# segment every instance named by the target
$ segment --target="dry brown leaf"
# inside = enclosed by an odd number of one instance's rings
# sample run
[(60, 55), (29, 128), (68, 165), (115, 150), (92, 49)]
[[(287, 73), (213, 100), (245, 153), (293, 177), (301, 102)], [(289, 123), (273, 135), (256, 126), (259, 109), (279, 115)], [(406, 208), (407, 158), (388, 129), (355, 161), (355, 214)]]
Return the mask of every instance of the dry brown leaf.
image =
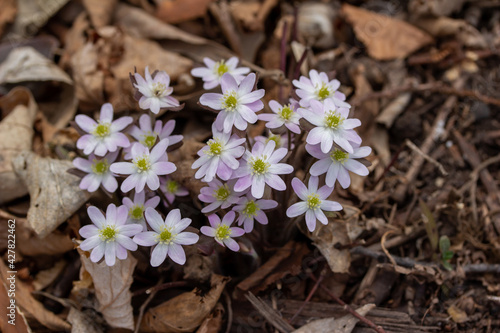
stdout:
[(32, 144), (32, 140), (34, 132), (32, 128), (37, 110), (37, 106), (30, 91), (22, 87), (18, 87), (13, 89), (10, 93), (0, 99), (0, 106), (4, 112), (9, 114), (0, 122), (0, 204), (4, 203), (16, 198), (26, 195), (28, 192), (27, 188), (21, 184), (18, 177), (14, 171), (11, 162), (22, 150), (31, 150)]
[(102, 333), (104, 332), (101, 327), (98, 326), (94, 318), (92, 318), (84, 313), (78, 310), (73, 307), (71, 307), (68, 315), (67, 320), (71, 323), (72, 327), (71, 333)]
[(55, 281), (55, 280), (60, 274), (64, 269), (68, 263), (63, 259), (56, 261), (53, 267), (41, 271), (37, 273), (33, 281), (33, 288), (38, 291), (39, 291), (45, 288)]
[(467, 313), (456, 306), (455, 305), (451, 305), (447, 310), (448, 313), (451, 317), (454, 322), (459, 323), (463, 323), (469, 320), (468, 319)]
[[(350, 314), (344, 316), (336, 319), (334, 318), (327, 318), (323, 319), (315, 320), (309, 323), (292, 332), (294, 333), (315, 333), (319, 332), (328, 333), (351, 333), (354, 328), (359, 320), (359, 319)], [(355, 310), (362, 316), (365, 316), (368, 312), (376, 307), (375, 304), (366, 304)]]
[[(27, 323), (23, 313), (14, 305), (10, 303), (11, 298), (9, 297), (8, 290), (10, 287), (8, 283), (7, 286), (3, 280), (0, 284), (0, 307), (4, 309), (5, 316), (0, 316), (0, 331), (6, 333), (27, 333), (31, 331)], [(13, 318), (15, 320), (12, 322)], [(15, 323), (14, 325), (11, 323)], [(7, 322), (12, 321), (9, 323)]]
[(71, 162), (40, 157), (32, 152), (24, 151), (17, 156), (13, 162), (14, 170), (27, 186), (30, 194), (30, 207), (28, 211), (27, 217), (29, 225), (37, 234), (41, 238), (45, 237), (56, 229), (60, 224), (64, 222), (90, 198), (90, 194), (86, 191), (81, 190), (79, 187), (80, 178), (67, 172), (67, 170), (74, 167)]
[(370, 56), (378, 60), (390, 60), (400, 58), (405, 58), (415, 51), (428, 44), (433, 43), (433, 38), (423, 31), (401, 20), (393, 18), (353, 6), (345, 4), (341, 7), (347, 19), (352, 25), (357, 38), (364, 43)]
[(79, 250), (80, 256), (82, 263), (82, 269), (89, 273), (92, 279), (96, 293), (96, 297), (99, 302), (99, 307), (97, 310), (101, 312), (107, 323), (112, 327), (119, 328), (134, 329), (134, 325), (133, 310), (131, 304), (131, 299), (132, 295), (129, 289), (133, 281), (133, 274), (137, 261), (130, 253), (125, 260), (117, 260), (114, 266), (107, 266), (105, 262), (95, 263), (88, 258), (85, 252)]
[(6, 25), (11, 23), (14, 22), (16, 16), (17, 10), (17, 1), (15, 0), (0, 0), (0, 8), (3, 8), (0, 12), (0, 37), (2, 36), (5, 29)]
[[(350, 265), (350, 254), (347, 249), (339, 250), (335, 247), (337, 244), (346, 245), (351, 242), (347, 233), (346, 222), (342, 220), (329, 219), (329, 223), (325, 225), (320, 224), (309, 236), (313, 243), (320, 251), (327, 261), (331, 270), (335, 273), (348, 273)], [(349, 217), (345, 216), (347, 220)]]
[(17, 223), (18, 221), (17, 237), (19, 241), (17, 245), (20, 253), (27, 256), (50, 255), (61, 255), (73, 249), (74, 245), (69, 235), (56, 230), (43, 238), (41, 238), (30, 228), (26, 219), (15, 218)]
[(52, 101), (39, 103), (39, 107), (44, 113), (50, 123), (59, 129), (65, 127), (69, 121), (73, 118), (76, 112), (77, 104), (73, 83), (70, 77), (53, 62), (31, 47), (26, 46), (14, 49), (0, 66), (0, 84), (17, 84), (23, 82), (41, 82), (56, 82), (61, 83), (61, 92), (54, 95)]
[(100, 0), (83, 0), (83, 4), (86, 10), (89, 14), (91, 21), (95, 28), (100, 28), (109, 25), (115, 12), (116, 6), (119, 0), (108, 0), (104, 1)]
[(410, 0), (408, 7), (408, 11), (413, 14), (420, 16), (432, 15), (433, 16), (447, 16), (451, 14), (460, 10), (466, 1), (464, 0)]
[[(48, 328), (55, 331), (71, 331), (71, 325), (44, 307), (42, 303), (41, 303), (32, 296), (27, 286), (23, 282), (16, 278), (15, 289), (15, 293), (16, 305), (20, 307), (26, 313), (33, 317), (43, 325)], [(13, 275), (8, 273), (8, 269), (2, 260), (0, 260), (0, 274), (3, 282), (8, 280), (6, 279)]]
[(211, 290), (201, 296), (199, 290), (195, 289), (193, 291), (184, 293), (171, 299), (166, 302), (148, 310), (143, 319), (141, 326), (141, 332), (192, 332), (207, 318), (217, 303), (224, 288), (229, 278), (213, 274), (211, 281)]
[(194, 19), (200, 17), (204, 16), (207, 12), (208, 4), (215, 0), (162, 0), (158, 5), (156, 12), (156, 16), (160, 19), (168, 23), (175, 24)]
[(221, 332), (224, 316), (225, 311), (224, 307), (221, 303), (217, 303), (217, 304), (212, 313), (205, 319), (196, 332), (197, 333), (216, 333)]

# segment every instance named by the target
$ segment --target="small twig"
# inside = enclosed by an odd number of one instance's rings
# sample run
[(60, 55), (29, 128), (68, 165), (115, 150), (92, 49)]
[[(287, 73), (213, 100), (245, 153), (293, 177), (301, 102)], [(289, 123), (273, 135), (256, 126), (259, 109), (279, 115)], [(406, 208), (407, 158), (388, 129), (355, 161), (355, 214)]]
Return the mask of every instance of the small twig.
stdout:
[(134, 297), (143, 294), (143, 293), (150, 294), (153, 292), (155, 292), (166, 289), (178, 287), (183, 287), (189, 284), (185, 281), (177, 281), (175, 282), (169, 282), (162, 285), (156, 285), (155, 287), (149, 288), (144, 288), (133, 292), (132, 296)]
[[(335, 301), (344, 307), (344, 309), (348, 311), (349, 313), (374, 330), (379, 333), (386, 333), (384, 329), (380, 326), (375, 325), (372, 321), (365, 317), (361, 315), (346, 303), (339, 298), (334, 294), (327, 288), (320, 283), (319, 286)], [(310, 273), (309, 275), (314, 281), (318, 281), (318, 278), (315, 277), (314, 274)]]
[(386, 232), (385, 232), (382, 237), (380, 243), (381, 246), (383, 251), (386, 255), (392, 264), (395, 266), (397, 265), (391, 254), (389, 252), (385, 246), (385, 242), (387, 238), (387, 236), (395, 232), (394, 230), (390, 230)]
[(419, 149), (415, 144), (408, 139), (405, 139), (405, 144), (411, 149), (418, 154), (419, 154), (426, 160), (432, 164), (436, 166), (443, 176), (447, 176), (448, 172), (444, 169), (443, 165), (433, 158)]
[[(138, 333), (139, 332), (141, 323), (144, 315), (145, 309), (147, 306), (155, 296), (158, 290), (155, 290), (155, 291), (151, 293), (143, 304), (141, 305), (138, 317), (136, 323), (136, 327), (134, 331), (134, 333)], [(157, 286), (160, 285), (163, 281), (163, 277), (160, 277)]]
[(314, 294), (325, 277), (326, 273), (327, 272), (323, 269), (321, 272), (320, 276), (317, 280), (307, 297), (301, 306), (292, 317), (289, 321), (291, 325), (292, 323), (293, 325), (294, 320), (298, 317), (303, 310), (306, 305), (310, 300)]

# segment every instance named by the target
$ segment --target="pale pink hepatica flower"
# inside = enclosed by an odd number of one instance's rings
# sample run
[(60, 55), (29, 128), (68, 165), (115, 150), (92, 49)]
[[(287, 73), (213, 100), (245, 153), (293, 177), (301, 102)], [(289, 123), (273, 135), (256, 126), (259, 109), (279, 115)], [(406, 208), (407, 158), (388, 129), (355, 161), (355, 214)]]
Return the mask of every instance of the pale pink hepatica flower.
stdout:
[(221, 132), (216, 129), (215, 124), (212, 126), (213, 138), (208, 141), (206, 146), (198, 151), (199, 158), (192, 164), (192, 169), (200, 168), (195, 174), (195, 178), (198, 179), (203, 178), (202, 181), (207, 182), (212, 181), (216, 174), (223, 180), (228, 180), (231, 176), (234, 170), (238, 168), (239, 164), (236, 159), (242, 156), (246, 149), (241, 145), (245, 142), (245, 138), (240, 138), (236, 135), (233, 135), (229, 132)]
[(306, 120), (315, 126), (307, 135), (306, 142), (310, 144), (321, 144), (321, 149), (324, 153), (328, 153), (332, 147), (334, 142), (339, 146), (349, 153), (353, 153), (353, 148), (350, 142), (357, 144), (361, 144), (361, 139), (357, 133), (352, 129), (361, 125), (360, 119), (347, 119), (349, 113), (349, 109), (343, 108), (337, 108), (332, 99), (328, 99), (323, 102), (312, 100), (309, 109), (300, 108), (298, 111)]
[(176, 196), (180, 197), (189, 195), (189, 191), (175, 180), (173, 178), (166, 176), (168, 177), (162, 177), (160, 180), (160, 189), (164, 194), (169, 204), (173, 203), (175, 199)]
[(328, 224), (328, 220), (323, 211), (339, 211), (343, 208), (338, 202), (326, 200), (334, 189), (325, 185), (318, 189), (319, 177), (311, 176), (308, 183), (309, 187), (308, 189), (297, 177), (292, 180), (292, 186), (296, 194), (302, 201), (295, 203), (287, 209), (286, 214), (289, 217), (294, 217), (299, 216), (305, 213), (305, 219), (309, 231), (313, 232), (316, 226), (316, 221), (318, 220), (324, 225)]
[(117, 258), (122, 260), (127, 258), (127, 250), (133, 251), (137, 250), (137, 244), (129, 238), (141, 232), (142, 226), (136, 224), (126, 225), (127, 215), (127, 207), (121, 206), (117, 208), (113, 203), (107, 206), (106, 218), (97, 207), (91, 206), (87, 210), (90, 219), (95, 224), (83, 226), (79, 231), (80, 235), (86, 239), (80, 244), (80, 248), (85, 251), (92, 251), (90, 256), (91, 262), (98, 262), (104, 255), (106, 264), (113, 267)]
[(259, 142), (254, 143), (251, 153), (247, 150), (240, 161), (240, 167), (233, 172), (233, 178), (238, 178), (234, 188), (235, 192), (240, 192), (251, 186), (251, 192), (254, 197), (258, 199), (262, 198), (266, 184), (279, 191), (285, 190), (286, 186), (284, 182), (278, 175), (283, 174), (288, 174), (293, 172), (293, 166), (283, 163), (277, 163), (284, 158), (288, 151), (285, 147), (274, 150), (276, 144), (272, 139), (265, 145)]
[(161, 120), (157, 120), (153, 129), (151, 125), (151, 120), (148, 114), (143, 114), (139, 119), (139, 127), (134, 125), (129, 132), (136, 140), (145, 146), (150, 149), (156, 144), (157, 139), (161, 140), (164, 139), (169, 139), (169, 145), (171, 146), (183, 140), (183, 135), (171, 135), (175, 127), (175, 120), (169, 120), (163, 127), (163, 123)]
[(230, 133), (232, 129), (233, 125), (240, 130), (246, 130), (248, 123), (254, 124), (258, 119), (256, 112), (262, 110), (264, 106), (261, 100), (265, 93), (264, 89), (253, 91), (256, 78), (256, 74), (252, 73), (246, 76), (239, 85), (231, 74), (227, 73), (222, 76), (221, 82), (222, 94), (216, 93), (206, 93), (201, 96), (200, 101), (201, 104), (215, 110), (220, 110), (214, 123), (217, 129), (226, 133)]
[(123, 175), (130, 175), (123, 182), (121, 186), (121, 191), (126, 193), (135, 188), (135, 192), (142, 192), (147, 183), (148, 188), (154, 191), (159, 188), (159, 175), (164, 175), (172, 173), (176, 170), (176, 166), (172, 163), (166, 161), (167, 157), (166, 150), (168, 146), (168, 139), (162, 139), (151, 151), (140, 143), (134, 143), (131, 150), (132, 162), (119, 162), (113, 163), (110, 167), (111, 171)]
[[(269, 131), (266, 138), (266, 136), (258, 136), (254, 137), (255, 142), (260, 142), (264, 144), (265, 145), (270, 141), (274, 141), (276, 144), (276, 148), (287, 148), (288, 150), (288, 135), (286, 134), (273, 134), (273, 133)], [(295, 146), (293, 142), (293, 138), (294, 136), (292, 134), (292, 142), (290, 148), (290, 149), (294, 149)]]
[(349, 171), (364, 177), (370, 173), (367, 167), (355, 159), (366, 157), (371, 154), (372, 149), (369, 147), (353, 147), (353, 153), (350, 154), (335, 147), (327, 154), (323, 153), (318, 145), (312, 145), (306, 144), (306, 150), (314, 157), (318, 159), (310, 168), (310, 174), (314, 176), (318, 176), (326, 173), (325, 183), (330, 187), (333, 187), (337, 179), (344, 189), (350, 186), (351, 180), (350, 181)]
[(231, 250), (237, 252), (240, 248), (239, 244), (231, 237), (239, 237), (246, 233), (242, 228), (236, 227), (231, 227), (231, 225), (234, 221), (235, 217), (235, 211), (231, 211), (224, 215), (221, 222), (220, 217), (216, 214), (212, 214), (207, 217), (211, 226), (205, 226), (201, 227), (200, 231), (205, 235), (210, 237), (214, 237), (215, 241), (222, 246), (227, 246)]
[(247, 234), (252, 231), (254, 227), (254, 220), (264, 225), (268, 224), (268, 219), (266, 215), (263, 211), (269, 209), (276, 208), (278, 204), (275, 200), (266, 200), (262, 199), (258, 200), (248, 193), (246, 196), (241, 198), (233, 209), (234, 211), (238, 212), (239, 216), (237, 221), (239, 226), (244, 225), (244, 229)]
[(169, 95), (173, 92), (173, 88), (169, 87), (170, 83), (170, 76), (164, 71), (158, 71), (153, 79), (146, 65), (145, 72), (145, 79), (140, 74), (136, 73), (134, 75), (136, 82), (134, 85), (143, 96), (139, 99), (139, 104), (140, 108), (145, 110), (150, 109), (154, 114), (158, 114), (161, 108), (175, 107), (179, 106), (179, 101)]
[(145, 213), (146, 219), (149, 225), (153, 230), (140, 233), (133, 238), (136, 243), (142, 246), (154, 246), (151, 256), (151, 266), (156, 267), (163, 263), (167, 256), (171, 258), (176, 263), (182, 265), (186, 262), (185, 252), (181, 245), (192, 245), (198, 241), (199, 236), (191, 232), (182, 232), (191, 224), (191, 219), (181, 217), (180, 209), (174, 209), (170, 211), (164, 221), (156, 210), (152, 208), (147, 208)]
[(201, 78), (204, 82), (203, 88), (206, 90), (209, 90), (216, 87), (220, 84), (222, 76), (226, 73), (232, 74), (238, 84), (244, 77), (244, 75), (249, 73), (250, 69), (246, 67), (237, 67), (238, 63), (238, 57), (231, 57), (226, 61), (222, 60), (218, 62), (216, 62), (209, 58), (205, 57), (203, 61), (207, 67), (201, 67), (195, 68), (190, 71), (192, 76)]
[(309, 107), (311, 100), (323, 101), (329, 98), (333, 100), (338, 107), (345, 107), (350, 108), (349, 104), (345, 102), (346, 96), (337, 90), (340, 86), (340, 82), (336, 79), (330, 80), (325, 72), (318, 73), (314, 68), (309, 73), (310, 79), (302, 75), (299, 80), (293, 80), (293, 85), (297, 88), (296, 93), (300, 98), (300, 105), (303, 107)]
[(143, 191), (134, 193), (133, 202), (130, 198), (126, 197), (122, 198), (122, 202), (128, 209), (128, 213), (127, 224), (138, 224), (143, 227), (143, 231), (147, 231), (147, 226), (144, 217), (144, 213), (147, 208), (156, 208), (160, 201), (160, 197), (154, 196), (146, 200), (146, 191)]
[(98, 156), (103, 156), (108, 152), (115, 152), (120, 147), (128, 147), (130, 144), (129, 139), (122, 133), (120, 131), (126, 128), (133, 121), (132, 117), (122, 117), (114, 121), (113, 120), (113, 106), (109, 103), (104, 103), (101, 108), (99, 121), (97, 122), (93, 119), (85, 115), (80, 114), (75, 117), (75, 121), (82, 130), (88, 133), (79, 138), (77, 142), (77, 148), (82, 149), (84, 154), (88, 155), (93, 152)]
[(78, 157), (73, 160), (73, 165), (78, 169), (87, 173), (82, 179), (80, 183), (80, 188), (89, 192), (94, 192), (102, 185), (108, 192), (112, 193), (116, 191), (118, 184), (113, 173), (109, 170), (110, 164), (114, 162), (118, 155), (119, 151), (118, 150), (109, 154), (99, 159), (93, 154), (89, 155), (88, 159)]
[(300, 134), (299, 120), (301, 117), (297, 112), (298, 105), (294, 103), (291, 103), (283, 106), (274, 100), (269, 101), (269, 106), (273, 113), (263, 113), (258, 115), (259, 120), (262, 120), (267, 122), (265, 126), (270, 129), (280, 128), (280, 127), (284, 126), (294, 133)]
[(230, 180), (226, 183), (223, 183), (216, 178), (208, 183), (209, 187), (204, 187), (200, 189), (200, 193), (198, 196), (199, 200), (205, 203), (209, 204), (200, 211), (203, 213), (208, 213), (213, 211), (219, 208), (225, 209), (238, 202), (240, 197), (245, 192), (240, 192), (238, 193), (234, 192), (234, 185), (236, 182), (236, 180)]

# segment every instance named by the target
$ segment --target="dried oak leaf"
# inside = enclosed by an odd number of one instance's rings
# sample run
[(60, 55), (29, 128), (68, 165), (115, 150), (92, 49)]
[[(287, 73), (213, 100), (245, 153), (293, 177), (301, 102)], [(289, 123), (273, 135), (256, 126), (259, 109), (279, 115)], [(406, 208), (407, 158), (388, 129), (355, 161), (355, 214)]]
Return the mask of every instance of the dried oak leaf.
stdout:
[(425, 32), (404, 21), (379, 14), (347, 4), (343, 4), (342, 10), (348, 22), (352, 24), (357, 38), (364, 43), (370, 56), (378, 60), (389, 60), (401, 58), (405, 58), (415, 51), (428, 44), (433, 43), (433, 38)]
[[(16, 305), (20, 307), (23, 311), (33, 317), (44, 326), (54, 331), (71, 331), (71, 325), (44, 307), (42, 303), (41, 303), (32, 296), (27, 286), (23, 282), (16, 278), (15, 298), (16, 300)], [(8, 269), (2, 260), (0, 260), (0, 274), (3, 282), (8, 282), (7, 278), (11, 277), (12, 275), (8, 273)]]
[(156, 12), (156, 16), (160, 19), (168, 23), (175, 24), (201, 17), (205, 15), (207, 11), (209, 4), (215, 0), (162, 0), (158, 5)]
[(47, 86), (49, 82), (55, 82), (53, 89), (60, 88), (60, 93), (53, 94), (52, 99), (48, 101), (39, 103), (39, 107), (44, 113), (50, 123), (59, 129), (65, 127), (71, 119), (73, 119), (76, 112), (77, 104), (73, 82), (69, 76), (52, 61), (45, 57), (32, 47), (26, 46), (14, 49), (0, 66), (0, 85), (7, 84), (16, 84), (30, 82), (37, 82), (41, 85)]
[(110, 24), (114, 14), (118, 0), (109, 0), (105, 1), (99, 0), (83, 0), (83, 4), (86, 10), (89, 14), (91, 20), (94, 27), (99, 28)]
[(214, 274), (211, 279), (211, 289), (206, 293), (202, 295), (200, 290), (194, 289), (193, 291), (184, 293), (148, 310), (143, 319), (141, 326), (141, 332), (163, 332), (167, 333), (172, 332), (193, 332), (210, 314), (216, 305), (225, 286), (229, 278)]
[(79, 187), (80, 178), (67, 172), (67, 170), (74, 167), (71, 162), (41, 157), (32, 152), (26, 151), (22, 151), (13, 161), (14, 170), (27, 186), (30, 196), (30, 206), (27, 216), (28, 223), (38, 236), (42, 238), (48, 235), (56, 229), (60, 224), (64, 222), (90, 198), (90, 194), (86, 191), (81, 190)]
[[(107, 266), (105, 262), (95, 263), (88, 258), (87, 253), (78, 249), (82, 263), (82, 270), (88, 272), (92, 278), (99, 306), (96, 310), (100, 311), (108, 324), (112, 327), (119, 328), (134, 329), (133, 309), (131, 303), (131, 296), (130, 287), (133, 281), (133, 274), (137, 261), (134, 257), (129, 254), (125, 260), (117, 260), (114, 266)], [(85, 276), (84, 272), (80, 274)]]
[(14, 172), (11, 162), (22, 150), (31, 150), (34, 131), (32, 127), (34, 122), (37, 109), (37, 106), (30, 91), (22, 87), (18, 87), (10, 91), (8, 95), (0, 98), (0, 106), (4, 114), (8, 114), (0, 123), (0, 204), (2, 204), (16, 198), (26, 195), (28, 191), (24, 185), (20, 184), (18, 176)]
[(455, 12), (460, 11), (466, 1), (464, 0), (411, 0), (408, 4), (408, 9), (409, 13), (419, 16), (447, 16)]

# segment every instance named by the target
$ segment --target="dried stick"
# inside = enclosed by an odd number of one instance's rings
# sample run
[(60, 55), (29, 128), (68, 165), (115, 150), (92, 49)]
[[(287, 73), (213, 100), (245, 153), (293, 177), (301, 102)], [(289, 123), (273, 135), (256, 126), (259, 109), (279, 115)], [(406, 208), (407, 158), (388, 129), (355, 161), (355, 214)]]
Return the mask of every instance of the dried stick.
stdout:
[[(145, 309), (152, 299), (155, 297), (156, 293), (159, 290), (153, 290), (155, 291), (150, 293), (150, 294), (144, 303), (141, 305), (139, 313), (136, 324), (136, 329), (135, 327), (134, 333), (138, 333), (139, 332), (141, 323), (144, 315)], [(161, 276), (156, 287), (162, 284), (163, 280), (163, 276), (162, 278)]]
[(448, 172), (444, 169), (443, 165), (433, 158), (421, 151), (411, 140), (407, 139), (406, 138), (405, 143), (410, 149), (411, 149), (418, 154), (422, 155), (422, 157), (430, 163), (436, 166), (443, 176), (447, 176)]
[[(344, 307), (344, 309), (348, 311), (349, 313), (374, 330), (379, 333), (386, 333), (384, 329), (380, 326), (375, 325), (372, 321), (365, 317), (361, 315), (346, 303), (339, 298), (335, 295), (327, 288), (320, 284), (320, 287), (335, 301)], [(314, 281), (318, 281), (318, 278), (311, 273), (309, 275)]]

